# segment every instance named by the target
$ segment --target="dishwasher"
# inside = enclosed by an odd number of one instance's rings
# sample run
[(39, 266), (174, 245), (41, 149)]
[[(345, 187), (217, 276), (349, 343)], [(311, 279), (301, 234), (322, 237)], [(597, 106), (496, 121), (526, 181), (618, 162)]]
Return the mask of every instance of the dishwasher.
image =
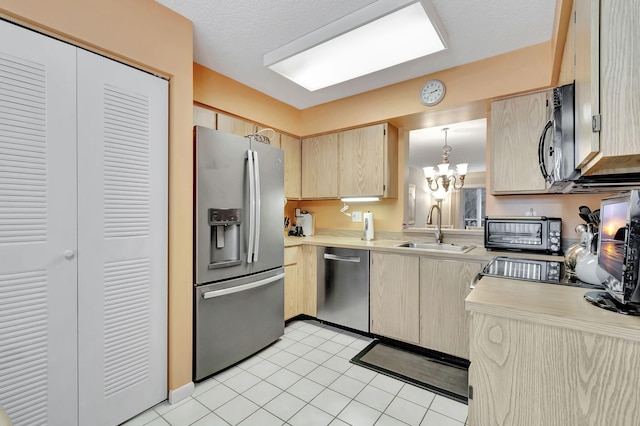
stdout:
[(369, 332), (369, 250), (364, 250), (329, 247), (319, 247), (318, 254), (317, 293), (317, 319), (364, 332)]

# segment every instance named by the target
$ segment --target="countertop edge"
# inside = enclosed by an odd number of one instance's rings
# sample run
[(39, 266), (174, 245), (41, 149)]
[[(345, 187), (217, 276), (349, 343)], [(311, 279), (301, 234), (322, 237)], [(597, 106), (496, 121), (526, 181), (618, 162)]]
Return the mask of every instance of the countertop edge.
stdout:
[(626, 316), (597, 307), (584, 300), (583, 295), (590, 289), (549, 284), (529, 282), (499, 278), (483, 277), (464, 302), (467, 311), (558, 327), (640, 342), (640, 317)]

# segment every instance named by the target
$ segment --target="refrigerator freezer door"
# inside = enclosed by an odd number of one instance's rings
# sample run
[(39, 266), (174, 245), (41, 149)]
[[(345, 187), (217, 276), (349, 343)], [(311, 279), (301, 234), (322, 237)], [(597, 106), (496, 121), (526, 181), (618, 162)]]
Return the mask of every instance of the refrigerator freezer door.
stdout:
[(195, 182), (196, 188), (194, 225), (195, 229), (195, 284), (201, 284), (251, 274), (251, 265), (247, 263), (247, 255), (249, 220), (248, 185), (248, 178), (246, 154), (250, 146), (249, 139), (202, 127), (195, 126)]
[(195, 323), (194, 348), (194, 379), (198, 381), (247, 357), (277, 340), (284, 333), (284, 268), (279, 268), (272, 271), (208, 285), (195, 287), (194, 292)]

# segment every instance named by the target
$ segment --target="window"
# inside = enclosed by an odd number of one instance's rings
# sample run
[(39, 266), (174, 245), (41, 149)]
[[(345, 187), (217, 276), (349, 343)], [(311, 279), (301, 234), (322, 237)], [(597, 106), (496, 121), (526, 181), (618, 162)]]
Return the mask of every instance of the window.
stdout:
[(484, 226), (485, 209), (486, 201), (486, 188), (462, 188), (462, 204), (463, 208), (461, 209), (462, 221), (466, 230), (469, 227), (477, 227)]

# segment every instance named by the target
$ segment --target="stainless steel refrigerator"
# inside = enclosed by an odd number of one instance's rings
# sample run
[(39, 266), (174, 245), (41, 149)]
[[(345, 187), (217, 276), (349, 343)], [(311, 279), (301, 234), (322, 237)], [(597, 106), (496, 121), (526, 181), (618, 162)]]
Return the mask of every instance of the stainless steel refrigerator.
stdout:
[(198, 381), (251, 355), (278, 339), (284, 333), (284, 236), (282, 227), (284, 198), (284, 154), (282, 150), (248, 137), (242, 137), (195, 125), (194, 130), (195, 177), (194, 240), (194, 380)]

